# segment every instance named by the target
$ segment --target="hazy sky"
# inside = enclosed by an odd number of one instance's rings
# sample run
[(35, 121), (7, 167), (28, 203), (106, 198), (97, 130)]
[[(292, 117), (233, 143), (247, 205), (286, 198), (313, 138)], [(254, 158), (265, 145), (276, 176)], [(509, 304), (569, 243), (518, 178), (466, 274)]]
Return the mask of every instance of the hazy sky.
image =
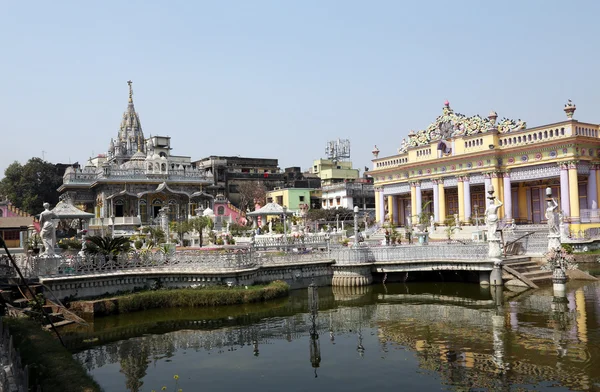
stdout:
[(278, 158), (282, 168), (292, 166), (311, 167), (312, 160), (323, 156), (327, 140), (350, 138), (355, 167), (371, 166), (373, 144), (377, 144), (383, 156), (394, 154), (410, 129), (423, 129), (436, 118), (447, 98), (458, 113), (487, 115), (492, 108), (502, 117), (526, 120), (530, 127), (565, 119), (562, 108), (569, 97), (577, 104), (577, 120), (600, 123), (600, 1), (521, 0), (517, 1), (308, 1), (80, 1), (0, 1), (0, 127), (3, 139), (0, 167), (1, 176), (9, 163), (44, 155), (49, 162), (84, 162), (90, 155), (106, 152), (111, 137), (115, 137), (127, 102), (127, 80), (133, 80), (135, 106), (140, 115), (145, 135), (171, 135), (173, 153), (198, 159), (212, 154)]

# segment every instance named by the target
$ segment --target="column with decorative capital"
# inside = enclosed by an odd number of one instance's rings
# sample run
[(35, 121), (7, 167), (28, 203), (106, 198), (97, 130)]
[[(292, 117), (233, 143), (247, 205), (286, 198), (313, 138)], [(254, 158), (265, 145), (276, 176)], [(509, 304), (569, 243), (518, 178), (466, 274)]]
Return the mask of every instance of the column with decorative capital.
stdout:
[(382, 226), (385, 222), (385, 198), (384, 194), (383, 189), (382, 187), (379, 188), (378, 199), (378, 203), (379, 207), (378, 212), (379, 213), (378, 220)]
[(416, 182), (415, 184), (416, 202), (416, 209), (415, 214), (417, 215), (417, 219), (419, 219), (422, 212), (422, 197), (421, 186), (420, 182)]
[(416, 220), (415, 213), (416, 215), (417, 206), (416, 208), (417, 203), (416, 196), (416, 182), (411, 182), (410, 184), (411, 196), (411, 208), (410, 215), (411, 225), (415, 225), (417, 223)]
[(461, 176), (457, 176), (457, 182), (458, 204), (458, 218), (459, 222), (454, 223), (457, 225), (461, 222), (465, 222), (465, 205), (464, 192), (463, 177)]
[(560, 171), (560, 194), (562, 215), (567, 220), (570, 216), (570, 211), (569, 188), (569, 184), (568, 163), (563, 162), (559, 163)]
[(391, 218), (391, 223), (394, 225), (398, 225), (399, 223), (398, 210), (398, 196), (396, 195), (392, 195), (391, 197), (392, 201)]
[(593, 210), (597, 209), (597, 189), (596, 176), (596, 172), (599, 166), (595, 163), (590, 165), (590, 170), (588, 178), (587, 189), (587, 208)]
[(578, 187), (578, 183), (577, 162), (573, 161), (568, 164), (569, 191), (570, 211), (570, 222), (574, 224), (579, 224), (580, 220), (579, 192)]
[(464, 176), (463, 178), (464, 192), (464, 220), (466, 221), (470, 219), (472, 214), (471, 209), (471, 198), (470, 185), (470, 181), (468, 176)]
[(491, 184), (491, 173), (489, 172), (485, 173), (483, 173), (484, 179), (484, 194), (487, 194), (490, 189)]
[(503, 175), (503, 182), (504, 200), (504, 204), (505, 218), (507, 222), (511, 223), (513, 218), (512, 213), (512, 197), (511, 184), (511, 180), (509, 172), (505, 172)]
[(438, 223), (443, 224), (445, 222), (447, 215), (446, 203), (445, 194), (444, 182), (443, 178), (439, 178), (437, 186), (438, 190), (438, 201), (437, 199), (439, 206), (439, 218)]
[(440, 222), (439, 206), (439, 192), (438, 185), (439, 181), (438, 179), (434, 179), (432, 180), (433, 190), (433, 197), (434, 217), (434, 221), (436, 222)]
[[(502, 187), (501, 186), (501, 178), (502, 176), (500, 172), (492, 172), (491, 175), (491, 184), (495, 193), (498, 195), (497, 199), (502, 200), (503, 204), (504, 202), (504, 195), (501, 191)], [(499, 208), (498, 214), (499, 218), (503, 218), (503, 208)]]

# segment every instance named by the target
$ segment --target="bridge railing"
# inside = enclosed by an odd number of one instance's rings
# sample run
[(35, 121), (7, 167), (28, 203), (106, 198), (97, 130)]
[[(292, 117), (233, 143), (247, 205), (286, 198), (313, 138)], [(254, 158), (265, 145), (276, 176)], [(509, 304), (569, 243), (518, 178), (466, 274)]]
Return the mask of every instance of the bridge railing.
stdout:
[(451, 246), (445, 245), (409, 246), (396, 246), (366, 247), (356, 249), (350, 248), (336, 248), (331, 250), (331, 258), (336, 260), (336, 263), (358, 263), (406, 261), (449, 260), (481, 260), (487, 258), (488, 249), (488, 245), (484, 243), (478, 244), (472, 244)]
[(149, 271), (161, 269), (188, 271), (198, 271), (215, 272), (231, 269), (247, 269), (256, 267), (256, 261), (252, 252), (243, 250), (237, 250), (230, 252), (196, 252), (186, 251), (167, 254), (160, 252), (137, 253), (133, 252), (112, 257), (108, 257), (104, 255), (70, 256), (59, 256), (50, 258), (32, 257), (29, 261), (28, 275), (45, 277), (96, 274), (123, 271)]

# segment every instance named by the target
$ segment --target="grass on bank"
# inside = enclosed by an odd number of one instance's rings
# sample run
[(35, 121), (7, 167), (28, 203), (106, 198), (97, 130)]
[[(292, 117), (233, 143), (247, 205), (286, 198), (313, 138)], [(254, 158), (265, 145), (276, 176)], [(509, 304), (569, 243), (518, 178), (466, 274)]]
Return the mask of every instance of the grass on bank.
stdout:
[(106, 298), (103, 305), (104, 309), (99, 314), (108, 314), (127, 313), (158, 308), (195, 307), (208, 307), (241, 304), (266, 301), (287, 296), (289, 292), (289, 285), (282, 281), (276, 281), (264, 286), (232, 287), (216, 286), (201, 288), (163, 289), (151, 291), (145, 291)]
[(49, 332), (41, 329), (39, 323), (28, 318), (16, 318), (4, 317), (3, 321), (9, 328), (15, 346), (20, 352), (22, 363), (29, 366), (30, 385), (41, 385), (43, 392), (63, 392), (67, 391), (80, 392), (100, 392), (101, 388), (86, 371), (79, 362), (75, 360), (67, 348), (63, 347), (58, 339)]

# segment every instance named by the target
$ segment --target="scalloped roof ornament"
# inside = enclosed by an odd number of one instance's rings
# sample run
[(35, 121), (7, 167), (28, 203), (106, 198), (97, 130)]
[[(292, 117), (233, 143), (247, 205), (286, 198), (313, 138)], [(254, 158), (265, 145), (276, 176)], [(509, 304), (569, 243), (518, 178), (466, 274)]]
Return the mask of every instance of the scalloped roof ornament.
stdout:
[(493, 110), (487, 118), (483, 118), (478, 115), (468, 117), (462, 114), (454, 112), (448, 101), (446, 101), (441, 115), (425, 129), (417, 132), (411, 130), (408, 135), (408, 140), (403, 139), (397, 153), (406, 153), (409, 148), (427, 145), (433, 142), (441, 140), (447, 140), (454, 137), (467, 136), (486, 132), (497, 129), (499, 133), (508, 133), (524, 129), (526, 128), (526, 122), (519, 120), (515, 121), (510, 119), (504, 118), (496, 124), (497, 114)]

